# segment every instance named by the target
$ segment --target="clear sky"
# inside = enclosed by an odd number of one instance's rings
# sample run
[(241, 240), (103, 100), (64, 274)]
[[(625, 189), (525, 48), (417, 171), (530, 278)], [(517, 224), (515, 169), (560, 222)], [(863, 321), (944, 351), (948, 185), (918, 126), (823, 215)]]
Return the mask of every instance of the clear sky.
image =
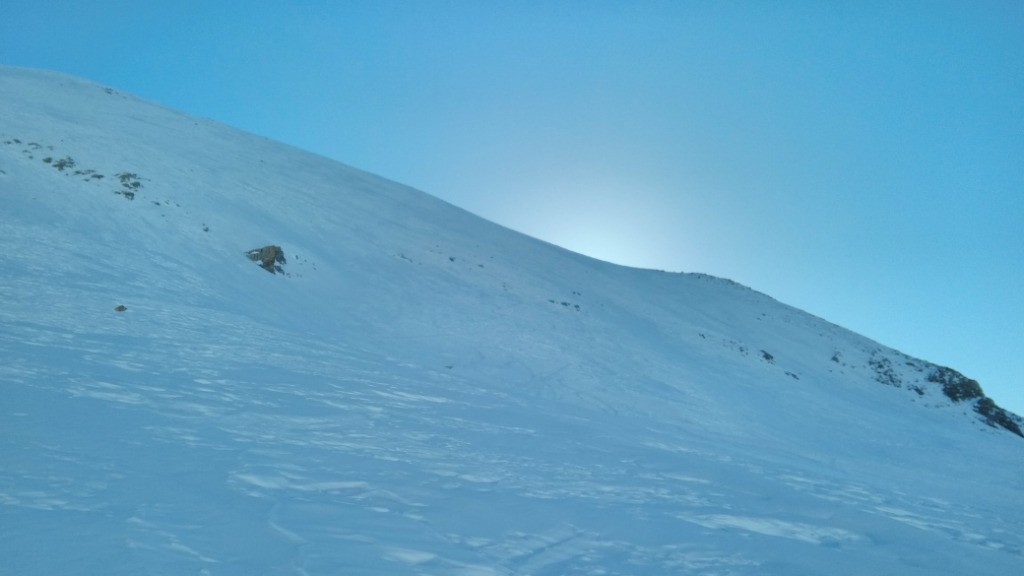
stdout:
[(70, 72), (178, 109), (292, 144), (413, 186), (511, 228), (591, 256), (627, 265), (725, 276), (914, 356), (956, 368), (979, 381), (996, 402), (1024, 415), (1024, 3), (1017, 1), (836, 2), (366, 1), (4, 1), (0, 10), (0, 63)]

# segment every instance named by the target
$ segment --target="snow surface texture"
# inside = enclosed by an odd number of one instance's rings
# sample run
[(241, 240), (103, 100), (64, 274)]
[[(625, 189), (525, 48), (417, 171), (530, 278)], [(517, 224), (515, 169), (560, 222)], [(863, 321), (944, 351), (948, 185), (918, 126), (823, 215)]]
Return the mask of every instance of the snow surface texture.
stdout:
[[(501, 228), (422, 193), (302, 151), (162, 108), (91, 83), (52, 73), (0, 68), (0, 481), (0, 575), (347, 575), (370, 574), (498, 575), (753, 574), (1014, 574), (1024, 565), (1024, 440), (982, 420), (972, 400), (952, 401), (934, 377), (935, 368), (736, 284), (707, 276), (638, 270), (601, 263)], [(284, 274), (269, 274), (244, 255), (270, 243), (285, 251)]]

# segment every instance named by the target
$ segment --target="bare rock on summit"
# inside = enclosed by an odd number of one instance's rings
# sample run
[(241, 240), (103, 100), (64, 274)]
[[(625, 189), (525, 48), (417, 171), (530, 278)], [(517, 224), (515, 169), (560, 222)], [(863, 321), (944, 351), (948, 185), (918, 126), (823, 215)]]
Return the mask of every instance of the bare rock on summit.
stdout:
[(280, 246), (273, 245), (269, 245), (264, 247), (248, 251), (246, 255), (249, 259), (258, 263), (264, 269), (272, 273), (284, 273), (282, 265), (286, 264), (286, 259), (283, 250)]
[(1024, 431), (1020, 428), (1024, 422), (1020, 417), (1000, 407), (992, 400), (985, 395), (979, 383), (950, 368), (939, 366), (928, 376), (928, 380), (942, 385), (944, 394), (954, 402), (973, 401), (975, 410), (989, 426), (1003, 428), (1019, 436), (1024, 437)]

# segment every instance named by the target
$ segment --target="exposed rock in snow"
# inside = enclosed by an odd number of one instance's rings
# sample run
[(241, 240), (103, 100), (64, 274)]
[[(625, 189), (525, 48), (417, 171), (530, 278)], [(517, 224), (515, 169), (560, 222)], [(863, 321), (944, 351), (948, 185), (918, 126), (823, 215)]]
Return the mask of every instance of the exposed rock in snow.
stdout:
[(259, 263), (262, 268), (272, 273), (283, 272), (282, 265), (286, 264), (286, 260), (284, 252), (281, 247), (274, 245), (269, 245), (258, 249), (251, 250), (246, 253), (247, 257), (251, 260)]

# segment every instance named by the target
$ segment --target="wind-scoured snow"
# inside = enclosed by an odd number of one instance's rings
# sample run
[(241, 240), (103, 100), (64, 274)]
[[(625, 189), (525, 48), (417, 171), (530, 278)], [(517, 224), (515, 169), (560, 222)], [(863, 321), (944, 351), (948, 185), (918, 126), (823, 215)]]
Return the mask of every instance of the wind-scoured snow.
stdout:
[[(338, 574), (525, 575), (1014, 574), (1024, 563), (1024, 439), (978, 415), (975, 400), (953, 401), (934, 377), (936, 368), (724, 279), (619, 267), (587, 258), (499, 227), (415, 190), (278, 143), (168, 110), (96, 84), (52, 73), (0, 67), (0, 575), (334, 575)], [(284, 248), (284, 274), (269, 274), (244, 256), (269, 243)]]

